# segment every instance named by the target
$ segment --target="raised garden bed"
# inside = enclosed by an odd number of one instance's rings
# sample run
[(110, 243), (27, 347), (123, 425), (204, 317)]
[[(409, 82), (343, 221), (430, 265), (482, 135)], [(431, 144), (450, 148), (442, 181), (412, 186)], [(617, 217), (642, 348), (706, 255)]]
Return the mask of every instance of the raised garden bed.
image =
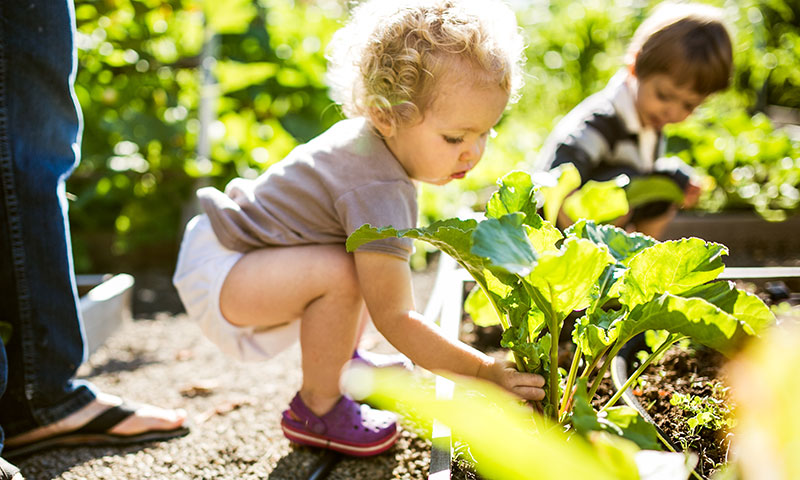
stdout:
[(751, 212), (728, 212), (714, 213), (692, 212), (680, 212), (665, 230), (665, 239), (677, 239), (694, 236), (705, 240), (725, 244), (729, 250), (729, 255), (724, 262), (728, 266), (784, 265), (800, 265), (800, 226), (800, 216), (793, 216), (782, 222), (770, 222)]

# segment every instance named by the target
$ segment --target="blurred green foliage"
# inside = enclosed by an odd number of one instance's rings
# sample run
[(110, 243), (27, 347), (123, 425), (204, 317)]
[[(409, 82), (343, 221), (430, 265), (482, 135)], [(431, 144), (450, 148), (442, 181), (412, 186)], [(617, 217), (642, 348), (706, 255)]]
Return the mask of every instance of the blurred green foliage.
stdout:
[[(221, 2), (194, 0), (75, 0), (80, 64), (75, 88), (85, 116), (82, 161), (68, 182), (76, 269), (80, 272), (173, 268), (183, 226), (193, 211), (194, 190), (200, 185), (224, 186), (234, 176), (252, 177), (341, 118), (339, 110), (328, 98), (324, 80), (326, 43), (347, 16), (346, 0), (228, 0)], [(710, 173), (714, 189), (704, 197), (703, 207), (712, 210), (746, 206), (774, 218), (797, 209), (799, 142), (775, 131), (762, 116), (750, 117), (770, 104), (800, 109), (800, 6), (795, 2), (772, 0), (710, 2), (723, 7), (735, 28), (737, 69), (733, 89), (717, 96), (690, 121), (671, 130), (670, 150)], [(621, 65), (628, 39), (655, 2), (640, 0), (514, 1), (528, 46), (526, 82), (520, 102), (510, 109), (477, 169), (465, 180), (442, 187), (421, 187), (421, 222), (455, 215), (462, 206), (482, 208), (497, 179), (512, 169), (529, 166), (553, 125), (583, 98), (601, 89)], [(202, 148), (201, 118), (209, 119), (207, 156)]]

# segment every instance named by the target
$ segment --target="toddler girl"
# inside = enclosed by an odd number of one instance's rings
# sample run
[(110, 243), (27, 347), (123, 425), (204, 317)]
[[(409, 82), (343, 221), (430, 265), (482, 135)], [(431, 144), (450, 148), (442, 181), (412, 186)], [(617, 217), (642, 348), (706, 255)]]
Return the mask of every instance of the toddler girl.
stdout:
[(254, 180), (234, 179), (223, 192), (208, 187), (197, 191), (204, 212), (186, 227), (174, 281), (189, 314), (222, 350), (241, 359), (269, 359), (299, 338), (302, 354), (303, 384), (282, 417), (283, 432), (291, 441), (357, 455), (375, 455), (390, 448), (398, 436), (394, 415), (356, 403), (339, 392), (340, 369), (355, 355), (363, 320), (369, 317), (389, 342), (416, 364), (427, 369), (480, 377), (496, 383), (526, 399), (543, 399), (543, 377), (517, 372), (510, 362), (500, 362), (460, 342), (443, 337), (437, 326), (416, 312), (408, 260), (413, 247), (410, 239), (389, 239), (371, 242), (350, 255), (345, 249), (345, 238), (363, 224), (409, 228), (417, 223), (415, 180), (440, 185), (465, 176), (480, 160), (490, 132), (519, 86), (522, 43), (512, 11), (498, 0), (440, 0), (390, 1), (372, 0), (356, 8), (351, 21), (332, 38), (329, 76), (333, 96), (349, 117), (291, 153)]

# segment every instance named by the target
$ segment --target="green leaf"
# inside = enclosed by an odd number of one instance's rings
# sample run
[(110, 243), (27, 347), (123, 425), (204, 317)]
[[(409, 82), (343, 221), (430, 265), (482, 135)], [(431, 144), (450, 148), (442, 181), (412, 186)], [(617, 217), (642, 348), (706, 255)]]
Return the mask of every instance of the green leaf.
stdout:
[(476, 285), (471, 291), (464, 302), (464, 311), (469, 314), (474, 324), (480, 327), (487, 327), (500, 324), (500, 320), (496, 311), (486, 295), (480, 287)]
[(523, 276), (528, 274), (536, 261), (536, 255), (522, 225), (523, 215), (519, 213), (505, 215), (499, 218), (489, 218), (479, 223), (472, 235), (472, 247), (471, 252), (475, 255), (487, 258), (489, 262), (488, 268)]
[(597, 413), (591, 405), (588, 397), (587, 386), (587, 380), (584, 378), (579, 378), (576, 383), (575, 390), (573, 397), (573, 407), (570, 420), (576, 431), (584, 437), (588, 436), (590, 432), (603, 430), (603, 428), (598, 420)]
[(538, 213), (531, 217), (526, 217), (527, 233), (528, 238), (536, 253), (543, 253), (549, 251), (554, 251), (558, 250), (557, 244), (565, 237), (559, 229), (549, 222), (542, 220)]
[(625, 343), (639, 333), (649, 330), (663, 330), (688, 336), (695, 341), (728, 355), (732, 354), (738, 346), (740, 339), (749, 335), (743, 325), (732, 315), (701, 298), (686, 298), (666, 293), (644, 304), (637, 305), (619, 327), (619, 342)]
[(585, 315), (578, 320), (572, 333), (573, 342), (577, 345), (581, 347), (581, 351), (590, 363), (597, 355), (599, 355), (617, 339), (618, 332), (618, 328), (612, 328), (625, 313), (623, 310), (599, 310), (589, 315)]
[[(480, 474), (486, 477), (500, 480), (531, 478), (532, 472), (540, 479), (589, 478), (596, 480), (634, 480), (635, 476), (620, 477), (599, 459), (598, 455), (584, 439), (577, 437), (570, 438), (546, 419), (532, 412), (530, 408), (522, 405), (517, 398), (492, 383), (464, 377), (454, 378), (455, 388), (451, 399), (438, 398), (430, 380), (421, 380), (407, 372), (363, 368), (350, 370), (342, 379), (345, 390), (356, 399), (366, 398), (380, 408), (399, 412), (419, 424), (429, 424), (435, 418), (448, 426), (454, 436), (467, 443)], [(498, 432), (502, 433), (502, 441), (498, 441)]]
[(527, 368), (529, 373), (539, 373), (546, 377), (550, 367), (550, 361), (549, 352), (551, 344), (551, 337), (549, 333), (544, 335), (536, 342), (531, 342), (525, 328), (513, 326), (503, 332), (501, 340), (501, 346), (512, 351), (524, 359)]
[(377, 228), (367, 224), (363, 225), (349, 236), (346, 242), (347, 251), (352, 252), (362, 245), (375, 240), (393, 237), (406, 237), (425, 241), (445, 253), (449, 255), (461, 265), (480, 283), (485, 284), (484, 270), (486, 263), (484, 258), (471, 253), (472, 243), (472, 234), (478, 224), (474, 219), (463, 220), (455, 218), (437, 221), (424, 228), (412, 228), (399, 231), (390, 226)]
[(587, 239), (598, 245), (603, 245), (607, 246), (611, 255), (620, 263), (625, 264), (637, 253), (646, 248), (654, 245), (658, 242), (651, 237), (637, 232), (629, 233), (619, 228), (612, 225), (599, 225), (590, 220), (580, 220), (565, 230), (566, 236), (574, 236)]
[(629, 261), (629, 268), (623, 276), (622, 281), (618, 283), (620, 302), (632, 308), (636, 305), (641, 304), (662, 293), (680, 294), (694, 287), (715, 279), (724, 269), (721, 257), (729, 252), (725, 246), (715, 243), (709, 243), (697, 238), (690, 238), (677, 241), (669, 241), (653, 245), (641, 251)]
[(702, 285), (685, 292), (681, 296), (702, 298), (715, 305), (724, 311), (732, 315), (743, 324), (744, 331), (751, 335), (758, 335), (768, 327), (775, 324), (775, 316), (759, 297), (736, 288), (732, 282), (724, 281), (717, 281), (708, 284)]
[(486, 216), (490, 218), (499, 218), (507, 214), (519, 212), (525, 215), (526, 222), (535, 216), (538, 217), (535, 197), (538, 187), (534, 185), (529, 174), (521, 171), (512, 171), (498, 180), (499, 190), (492, 195), (486, 206)]
[(616, 406), (605, 410), (607, 421), (612, 423), (622, 431), (622, 437), (632, 441), (643, 449), (657, 450), (661, 449), (661, 443), (654, 425), (644, 420), (635, 409), (627, 406)]
[(565, 163), (547, 172), (556, 179), (555, 185), (549, 186), (541, 186), (541, 191), (544, 198), (544, 204), (543, 206), (545, 218), (548, 222), (555, 223), (557, 217), (565, 198), (571, 193), (580, 187), (581, 183), (580, 173), (574, 165), (570, 163)]
[(563, 319), (574, 310), (579, 310), (587, 307), (591, 300), (591, 293), (597, 279), (603, 272), (606, 266), (615, 261), (605, 247), (600, 247), (587, 240), (581, 239), (569, 238), (558, 252), (546, 252), (539, 257), (536, 266), (524, 280), (537, 290), (542, 298), (549, 303), (549, 308)]
[(610, 221), (625, 215), (629, 212), (629, 207), (625, 191), (622, 187), (618, 186), (615, 180), (600, 182), (589, 180), (584, 186), (564, 200), (564, 211), (572, 220), (584, 219), (593, 220), (599, 223)]
[(684, 199), (684, 194), (680, 187), (671, 179), (662, 175), (652, 175), (650, 176), (633, 178), (630, 182), (625, 190), (628, 203), (631, 208), (647, 203), (659, 201), (668, 201), (680, 205)]

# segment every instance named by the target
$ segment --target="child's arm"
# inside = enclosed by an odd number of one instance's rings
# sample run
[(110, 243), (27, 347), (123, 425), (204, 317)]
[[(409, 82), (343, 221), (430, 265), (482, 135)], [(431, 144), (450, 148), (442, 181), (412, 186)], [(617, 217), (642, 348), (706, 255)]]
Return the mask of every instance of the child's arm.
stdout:
[(368, 252), (356, 252), (355, 260), (361, 291), (375, 326), (391, 344), (415, 363), (431, 371), (444, 370), (458, 374), (482, 378), (498, 384), (525, 399), (540, 400), (544, 397), (544, 378), (538, 375), (517, 372), (512, 362), (501, 362), (457, 340), (450, 340), (442, 334), (438, 326), (428, 321), (416, 311), (412, 291), (411, 273), (407, 262), (387, 254)]

